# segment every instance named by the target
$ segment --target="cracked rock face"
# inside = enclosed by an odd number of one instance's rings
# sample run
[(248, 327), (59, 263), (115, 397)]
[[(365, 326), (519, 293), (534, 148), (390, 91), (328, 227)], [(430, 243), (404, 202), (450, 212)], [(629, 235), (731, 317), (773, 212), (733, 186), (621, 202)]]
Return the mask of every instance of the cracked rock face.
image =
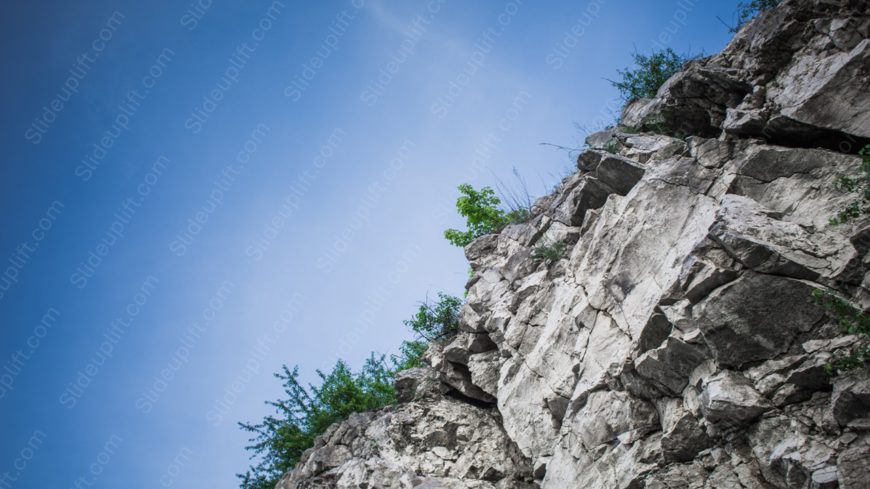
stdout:
[(377, 488), (433, 488), (498, 489), (532, 487), (531, 467), (504, 432), (497, 411), (491, 407), (474, 405), (446, 394), (435, 372), (430, 369), (414, 369), (404, 372), (397, 382), (400, 404), (373, 412), (354, 414), (348, 419), (329, 428), (293, 471), (287, 474), (278, 485), (278, 489)]
[[(870, 307), (870, 228), (866, 219), (835, 227), (828, 221), (855, 198), (832, 185), (838, 175), (858, 176), (861, 160), (855, 153), (870, 137), (870, 67), (868, 63), (870, 12), (866, 0), (788, 0), (743, 28), (721, 54), (690, 63), (662, 87), (655, 99), (635, 101), (626, 108), (622, 120), (640, 133), (613, 129), (590, 135), (576, 173), (535, 204), (530, 221), (475, 240), (465, 251), (473, 270), (457, 336), (427, 353), (433, 369), (407, 372), (398, 381), (401, 404), (377, 412), (358, 415), (331, 428), (278, 488), (352, 487), (357, 488), (501, 487), (666, 489), (773, 488), (870, 488), (870, 379), (866, 368), (832, 378), (825, 365), (867, 343), (866, 337), (846, 336), (811, 296), (817, 289), (836, 293), (862, 308)], [(567, 251), (560, 259), (544, 262), (531, 259), (537, 245), (560, 241)]]

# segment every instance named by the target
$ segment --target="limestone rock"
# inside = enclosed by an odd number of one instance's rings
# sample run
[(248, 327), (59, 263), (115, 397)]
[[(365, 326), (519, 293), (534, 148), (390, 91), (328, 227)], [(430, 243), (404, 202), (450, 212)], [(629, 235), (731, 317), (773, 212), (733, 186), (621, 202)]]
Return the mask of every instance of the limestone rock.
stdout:
[(709, 379), (703, 390), (701, 398), (701, 411), (706, 419), (712, 423), (719, 423), (729, 427), (747, 424), (772, 408), (771, 404), (754, 389), (749, 381), (743, 376), (732, 371), (724, 371)]
[(497, 412), (443, 396), (437, 399), (407, 402), (378, 411), (353, 415), (346, 420), (331, 427), (318, 441), (314, 448), (306, 452), (297, 467), (283, 478), (276, 489), (381, 487), (386, 488), (467, 488), (483, 489), (531, 487), (531, 468), (502, 429)]

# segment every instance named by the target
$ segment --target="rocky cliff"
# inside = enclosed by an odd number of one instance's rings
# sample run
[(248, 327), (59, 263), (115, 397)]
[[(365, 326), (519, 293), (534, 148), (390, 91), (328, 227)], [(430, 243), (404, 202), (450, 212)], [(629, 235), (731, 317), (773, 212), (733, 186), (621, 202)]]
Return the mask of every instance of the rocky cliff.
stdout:
[[(474, 271), (461, 317), (462, 332), (448, 343), (429, 349), (432, 368), (406, 371), (397, 382), (402, 402), (383, 410), (356, 415), (330, 429), (277, 488), (720, 488), (870, 488), (870, 379), (865, 368), (832, 377), (824, 367), (867, 341), (865, 337), (844, 335), (834, 319), (812, 298), (815, 290), (835, 292), (865, 309), (870, 303), (870, 221), (863, 218), (840, 226), (828, 221), (855, 198), (832, 185), (837, 176), (860, 174), (861, 160), (855, 153), (870, 139), (870, 8), (865, 0), (786, 0), (744, 27), (721, 54), (692, 62), (664, 85), (654, 99), (635, 101), (625, 109), (620, 128), (590, 135), (575, 174), (536, 204), (532, 220), (478, 239), (464, 250)], [(533, 251), (543, 245), (565, 252), (550, 259), (537, 260)]]

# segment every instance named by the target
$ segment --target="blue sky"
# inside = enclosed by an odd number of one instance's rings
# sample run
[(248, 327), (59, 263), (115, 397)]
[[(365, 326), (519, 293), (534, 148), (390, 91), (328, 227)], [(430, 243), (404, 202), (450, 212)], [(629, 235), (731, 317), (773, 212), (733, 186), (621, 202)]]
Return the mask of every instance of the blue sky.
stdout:
[(443, 229), (462, 225), (452, 209), (457, 184), (493, 185), (497, 176), (510, 183), (515, 166), (539, 196), (573, 165), (565, 153), (539, 143), (581, 146), (584, 131), (613, 122), (616, 92), (605, 79), (630, 63), (630, 52), (666, 46), (681, 52), (717, 52), (730, 36), (716, 17), (731, 18), (737, 1), (479, 1), (195, 1), (189, 2), (21, 2), (4, 6), (0, 36), (5, 63), (1, 141), (6, 160), (0, 195), (0, 322), (0, 410), (4, 442), (0, 448), (0, 488), (89, 487), (237, 487), (234, 474), (247, 468), (246, 438), (235, 422), (260, 420), (281, 387), (271, 375), (283, 364), (298, 364), (306, 380), (341, 356), (357, 367), (371, 351), (392, 352), (409, 335), (402, 324), (422, 298), (443, 290), (460, 296), (467, 272), (463, 253), (442, 239)]

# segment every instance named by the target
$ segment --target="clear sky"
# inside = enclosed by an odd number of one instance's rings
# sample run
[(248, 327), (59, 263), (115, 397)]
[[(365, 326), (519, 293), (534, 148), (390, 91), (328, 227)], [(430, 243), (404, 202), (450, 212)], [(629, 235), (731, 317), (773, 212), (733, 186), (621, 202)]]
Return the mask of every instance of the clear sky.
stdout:
[(4, 63), (0, 138), (4, 155), (0, 197), (0, 488), (100, 487), (212, 489), (238, 487), (234, 474), (247, 468), (246, 437), (235, 423), (260, 420), (281, 388), (272, 375), (282, 364), (299, 365), (306, 380), (342, 356), (356, 368), (371, 351), (390, 353), (409, 335), (402, 324), (422, 298), (441, 290), (461, 296), (467, 269), (462, 252), (442, 239), (444, 228), (462, 226), (452, 209), (457, 184), (493, 185), (497, 176), (510, 183), (515, 166), (539, 196), (573, 166), (566, 153), (540, 143), (580, 147), (585, 131), (612, 123), (618, 95), (606, 80), (630, 63), (630, 52), (668, 46), (679, 52), (716, 52), (731, 37), (717, 17), (732, 18), (736, 0), (426, 1), (91, 1), (5, 2), (0, 20)]

